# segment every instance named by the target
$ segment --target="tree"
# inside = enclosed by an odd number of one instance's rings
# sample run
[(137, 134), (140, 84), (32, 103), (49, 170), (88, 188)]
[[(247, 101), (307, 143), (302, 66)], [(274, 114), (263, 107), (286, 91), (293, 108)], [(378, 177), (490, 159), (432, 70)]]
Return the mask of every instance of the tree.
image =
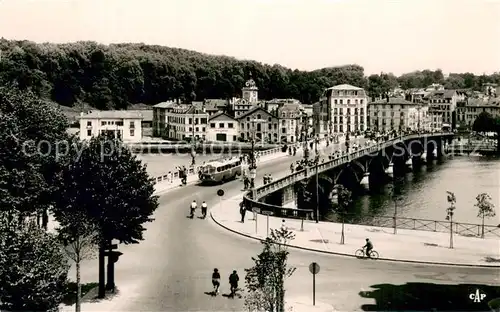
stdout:
[(496, 116), (493, 116), (487, 112), (481, 112), (476, 118), (473, 123), (472, 130), (478, 132), (495, 132), (497, 137), (497, 150), (500, 154), (500, 118)]
[(446, 210), (447, 216), (446, 214), (446, 218), (450, 223), (450, 247), (448, 248), (453, 248), (453, 219), (456, 201), (456, 197), (454, 193), (449, 191), (446, 191), (447, 195), (447, 201), (450, 205)]
[(54, 180), (58, 173), (58, 161), (65, 148), (65, 144), (70, 140), (66, 132), (67, 126), (67, 120), (56, 106), (37, 97), (30, 91), (20, 92), (10, 88), (2, 87), (0, 91), (0, 114), (2, 118), (0, 126), (0, 169), (5, 185), (1, 188), (0, 205), (0, 210), (7, 211), (17, 211), (21, 213), (20, 218), (36, 214), (45, 218), (42, 226), (46, 227), (47, 217), (47, 210), (52, 202), (52, 198), (57, 195), (57, 189)]
[(481, 218), (482, 220), (481, 233), (481, 237), (484, 238), (484, 229), (485, 217), (494, 217), (496, 214), (494, 210), (494, 204), (490, 201), (492, 200), (489, 194), (485, 193), (481, 193), (477, 195), (476, 200), (477, 201), (475, 205), (478, 209), (478, 213), (477, 217)]
[(341, 237), (340, 244), (344, 244), (345, 242), (345, 233), (344, 229), (345, 225), (345, 217), (347, 213), (347, 210), (352, 201), (352, 192), (342, 185), (338, 185), (338, 189), (337, 193), (338, 199), (338, 206), (337, 211), (341, 216), (341, 221), (342, 225), (341, 232)]
[(68, 283), (67, 276), (69, 268), (66, 257), (56, 236), (41, 229), (33, 222), (21, 222), (16, 218), (10, 219), (3, 213), (0, 217), (0, 298), (2, 309), (13, 311), (57, 311), (62, 299)]
[(245, 306), (251, 311), (273, 311), (280, 312), (284, 311), (285, 299), (285, 291), (284, 287), (285, 279), (291, 276), (294, 272), (295, 268), (288, 265), (287, 261), (289, 253), (287, 247), (288, 243), (296, 237), (293, 233), (285, 228), (279, 229), (272, 229), (270, 234), (263, 243), (264, 247), (262, 252), (256, 258), (251, 257), (255, 264), (252, 268), (246, 269), (245, 281), (248, 293), (245, 299)]
[(89, 221), (83, 211), (76, 211), (68, 209), (66, 210), (58, 210), (57, 218), (59, 221), (58, 234), (68, 258), (74, 262), (76, 267), (76, 285), (77, 289), (75, 301), (75, 312), (81, 312), (81, 294), (82, 296), (80, 269), (81, 261), (93, 259), (96, 251), (96, 245), (98, 241), (96, 226)]
[(74, 153), (74, 159), (62, 170), (60, 182), (65, 187), (60, 190), (59, 197), (55, 203), (54, 214), (57, 221), (64, 221), (66, 216), (80, 211), (89, 224), (95, 226), (99, 247), (99, 271), (100, 297), (104, 297), (104, 254), (106, 246), (110, 245), (112, 240), (116, 239), (125, 244), (136, 243), (143, 239), (144, 223), (153, 221), (152, 216), (158, 205), (158, 196), (153, 196), (154, 190), (154, 179), (150, 178), (146, 171), (146, 167), (141, 163), (121, 141), (105, 135), (101, 135), (78, 147), (78, 153)]

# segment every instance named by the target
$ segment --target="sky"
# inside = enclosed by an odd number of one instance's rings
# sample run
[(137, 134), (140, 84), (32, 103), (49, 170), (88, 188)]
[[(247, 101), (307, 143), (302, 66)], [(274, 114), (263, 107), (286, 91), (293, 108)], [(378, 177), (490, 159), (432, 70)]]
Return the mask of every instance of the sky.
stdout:
[(194, 50), (205, 53), (224, 55), (305, 70), (356, 63), (364, 67), (366, 74), (391, 72), (397, 75), (416, 70), (441, 68), (445, 74), (452, 72), (472, 72), (478, 74), (500, 71), (500, 0), (272, 0), (32, 0), (0, 0), (0, 36), (9, 39), (59, 43), (89, 40), (107, 44), (122, 42), (140, 42)]

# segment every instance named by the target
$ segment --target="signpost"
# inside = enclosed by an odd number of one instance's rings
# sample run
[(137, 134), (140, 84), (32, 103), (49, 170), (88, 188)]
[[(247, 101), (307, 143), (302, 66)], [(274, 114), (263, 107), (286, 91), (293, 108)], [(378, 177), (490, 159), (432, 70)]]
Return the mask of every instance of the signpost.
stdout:
[(309, 266), (309, 271), (312, 273), (313, 277), (313, 306), (315, 306), (315, 289), (316, 291), (315, 282), (316, 282), (315, 279), (316, 274), (318, 274), (320, 270), (320, 267), (318, 263), (314, 262), (312, 262)]
[(217, 189), (217, 194), (219, 198), (219, 209), (222, 209), (222, 198), (224, 195), (224, 190), (220, 189), (218, 191)]
[(261, 209), (259, 208), (252, 208), (253, 216), (254, 214), (255, 228), (255, 232), (257, 235), (258, 231), (257, 216), (261, 211)]
[(269, 216), (274, 214), (273, 213), (272, 211), (262, 211), (262, 214), (267, 216), (267, 235), (266, 237), (270, 236), (269, 235)]

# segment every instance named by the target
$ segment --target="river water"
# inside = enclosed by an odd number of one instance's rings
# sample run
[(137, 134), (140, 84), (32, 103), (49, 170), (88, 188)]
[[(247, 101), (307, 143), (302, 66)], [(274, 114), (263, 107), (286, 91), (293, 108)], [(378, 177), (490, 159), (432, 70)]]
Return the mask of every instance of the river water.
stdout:
[[(474, 205), (476, 201), (476, 196), (480, 193), (487, 193), (491, 196), (497, 216), (485, 220), (486, 224), (496, 225), (500, 224), (500, 159), (481, 156), (458, 156), (445, 159), (439, 165), (435, 160), (432, 166), (423, 166), (419, 172), (409, 173), (402, 179), (396, 182), (396, 189), (401, 196), (397, 202), (398, 216), (402, 217), (437, 220), (445, 220), (446, 214), (446, 208), (450, 206), (447, 201), (447, 190), (456, 194), (456, 207), (454, 217), (455, 222), (478, 223), (482, 221), (477, 217), (478, 209)], [(395, 205), (391, 195), (391, 186), (387, 185), (384, 192), (379, 194), (369, 194), (357, 197), (353, 202), (353, 213), (360, 215), (393, 215)]]
[[(480, 193), (488, 193), (491, 197), (497, 213), (495, 217), (486, 219), (485, 224), (500, 225), (500, 159), (478, 156), (454, 156), (438, 164), (435, 160), (433, 165), (423, 166), (418, 173), (407, 173), (404, 179), (396, 183), (400, 196), (398, 203), (398, 216), (413, 218), (439, 220), (445, 220), (446, 210), (448, 206), (446, 191), (454, 192), (457, 199), (454, 220), (458, 222), (481, 223), (477, 215), (477, 209), (474, 205), (476, 201), (475, 197)], [(394, 212), (394, 203), (391, 198), (390, 186), (388, 184), (384, 193), (370, 194), (359, 196), (354, 199), (351, 212), (359, 216), (372, 215), (385, 215), (392, 216)], [(175, 169), (176, 166), (183, 165), (189, 166), (191, 159), (190, 154), (142, 154), (137, 157), (145, 162), (149, 173), (154, 177)], [(196, 157), (197, 164), (226, 155), (200, 155)]]

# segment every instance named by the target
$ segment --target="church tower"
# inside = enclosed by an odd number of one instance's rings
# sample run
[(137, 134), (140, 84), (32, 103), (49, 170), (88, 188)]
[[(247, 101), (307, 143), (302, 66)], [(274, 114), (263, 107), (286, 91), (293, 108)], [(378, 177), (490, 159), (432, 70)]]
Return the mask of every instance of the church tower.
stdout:
[(242, 97), (247, 103), (252, 104), (256, 104), (258, 101), (258, 89), (255, 82), (251, 77), (251, 73), (250, 75), (250, 79), (245, 83), (245, 87), (242, 88)]

